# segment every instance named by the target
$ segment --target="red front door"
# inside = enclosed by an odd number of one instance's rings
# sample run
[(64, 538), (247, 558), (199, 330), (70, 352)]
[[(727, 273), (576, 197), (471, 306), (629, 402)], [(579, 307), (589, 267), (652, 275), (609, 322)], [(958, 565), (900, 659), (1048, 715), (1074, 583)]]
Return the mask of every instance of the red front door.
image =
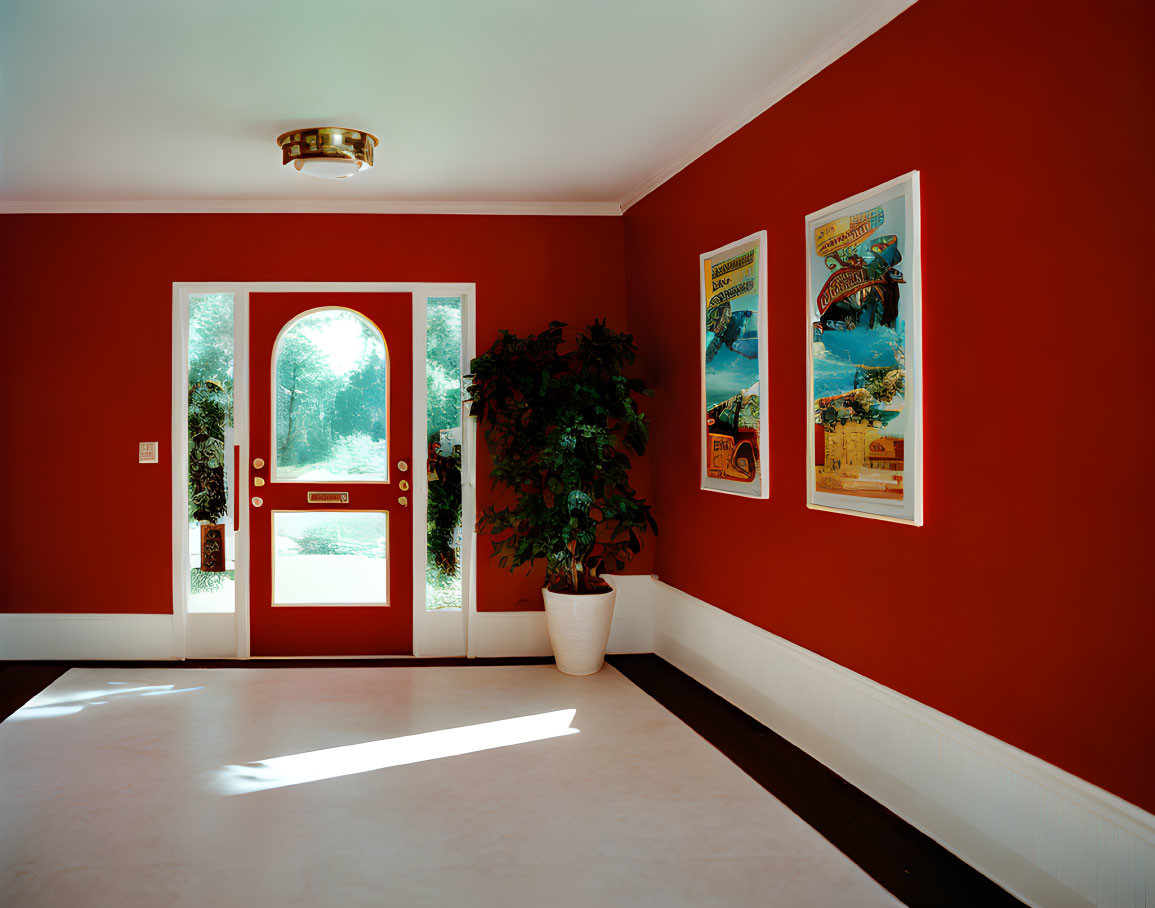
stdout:
[(253, 293), (250, 299), (250, 636), (252, 656), (306, 656), (407, 654), (412, 652), (413, 487), (411, 295), (376, 293)]

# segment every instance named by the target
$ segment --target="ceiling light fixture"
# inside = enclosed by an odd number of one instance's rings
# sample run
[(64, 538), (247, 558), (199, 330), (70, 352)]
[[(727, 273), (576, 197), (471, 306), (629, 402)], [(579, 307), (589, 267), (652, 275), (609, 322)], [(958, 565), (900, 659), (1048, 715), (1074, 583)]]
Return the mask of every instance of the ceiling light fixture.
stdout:
[(364, 131), (337, 127), (310, 127), (290, 131), (281, 135), (277, 141), (283, 152), (283, 164), (291, 163), (301, 173), (325, 179), (346, 179), (373, 165), (373, 149), (378, 143), (378, 138)]

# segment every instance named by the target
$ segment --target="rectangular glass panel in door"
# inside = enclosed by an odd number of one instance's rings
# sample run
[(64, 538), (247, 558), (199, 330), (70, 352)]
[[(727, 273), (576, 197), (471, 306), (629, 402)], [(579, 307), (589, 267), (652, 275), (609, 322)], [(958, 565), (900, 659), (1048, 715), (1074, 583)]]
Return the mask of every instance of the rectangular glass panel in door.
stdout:
[(383, 512), (273, 512), (274, 558), (273, 605), (388, 605), (387, 514)]

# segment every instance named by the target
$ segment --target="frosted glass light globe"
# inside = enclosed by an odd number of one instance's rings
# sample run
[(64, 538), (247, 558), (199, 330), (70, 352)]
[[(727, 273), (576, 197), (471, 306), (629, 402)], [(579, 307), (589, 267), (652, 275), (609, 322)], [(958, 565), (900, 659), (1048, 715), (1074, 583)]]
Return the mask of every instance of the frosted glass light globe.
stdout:
[(331, 180), (346, 179), (355, 175), (361, 170), (362, 163), (351, 159), (333, 157), (335, 158), (312, 158), (293, 161), (293, 165), (299, 172), (314, 177)]

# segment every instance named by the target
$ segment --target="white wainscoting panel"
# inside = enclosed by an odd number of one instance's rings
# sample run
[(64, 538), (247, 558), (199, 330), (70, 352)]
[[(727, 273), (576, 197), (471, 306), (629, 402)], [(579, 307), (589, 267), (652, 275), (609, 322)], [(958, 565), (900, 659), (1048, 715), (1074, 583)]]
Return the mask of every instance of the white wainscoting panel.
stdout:
[(237, 623), (235, 613), (192, 612), (186, 616), (186, 656), (190, 659), (238, 659)]
[[(472, 632), (471, 657), (552, 656), (544, 611), (519, 611), (515, 612), (477, 612)], [(614, 616), (608, 647), (609, 653), (647, 653), (653, 650), (651, 627), (651, 604), (655, 588), (654, 578), (649, 575), (606, 575), (606, 579), (617, 591)]]
[(661, 582), (654, 581), (652, 621), (654, 652), (813, 756), (1029, 904), (1044, 906), (1118, 906), (1122, 908), (1155, 908), (1155, 816), (1044, 761)]
[(551, 656), (551, 651), (543, 612), (479, 612), (475, 616), (471, 631), (470, 656), (481, 658), (532, 656)]
[(653, 641), (651, 620), (653, 599), (656, 589), (655, 577), (651, 575), (607, 575), (607, 579), (617, 591), (612, 627), (607, 649), (608, 653), (649, 653), (653, 651)]
[(172, 615), (124, 614), (92, 614), (0, 613), (0, 660), (169, 660), (173, 658)]
[(461, 657), (465, 655), (465, 628), (461, 609), (438, 609), (431, 611), (427, 611), (415, 616), (414, 639), (415, 653), (416, 657)]

